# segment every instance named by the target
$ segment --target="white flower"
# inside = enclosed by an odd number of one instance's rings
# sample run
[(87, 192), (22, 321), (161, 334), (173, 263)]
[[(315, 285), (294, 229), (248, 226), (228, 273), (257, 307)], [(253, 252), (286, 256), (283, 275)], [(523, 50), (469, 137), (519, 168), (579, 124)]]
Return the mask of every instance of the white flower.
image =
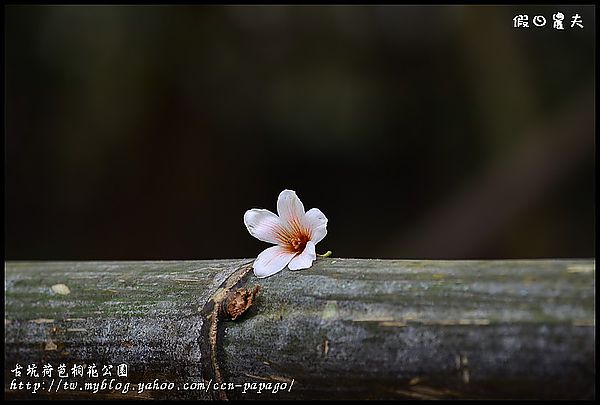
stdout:
[(262, 241), (277, 244), (260, 253), (253, 265), (255, 275), (260, 278), (268, 277), (282, 270), (288, 265), (290, 270), (308, 269), (316, 258), (315, 245), (323, 239), (326, 235), (327, 218), (318, 208), (313, 208), (306, 212), (302, 203), (294, 191), (290, 190), (285, 190), (280, 193), (277, 203), (278, 216), (270, 211), (263, 209), (250, 209), (244, 215), (244, 223), (251, 235)]

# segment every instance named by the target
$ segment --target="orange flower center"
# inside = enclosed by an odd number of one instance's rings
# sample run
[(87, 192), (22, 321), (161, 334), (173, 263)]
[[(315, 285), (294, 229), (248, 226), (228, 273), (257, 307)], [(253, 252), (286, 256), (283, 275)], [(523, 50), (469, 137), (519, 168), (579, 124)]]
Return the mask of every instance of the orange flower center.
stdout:
[(290, 247), (293, 252), (302, 252), (304, 249), (308, 241), (308, 237), (303, 234), (301, 234), (293, 237), (287, 240)]
[(275, 229), (278, 236), (279, 244), (291, 253), (299, 253), (303, 252), (308, 242), (311, 238), (311, 231), (307, 227), (303, 226), (299, 220), (294, 219), (284, 226), (279, 226)]

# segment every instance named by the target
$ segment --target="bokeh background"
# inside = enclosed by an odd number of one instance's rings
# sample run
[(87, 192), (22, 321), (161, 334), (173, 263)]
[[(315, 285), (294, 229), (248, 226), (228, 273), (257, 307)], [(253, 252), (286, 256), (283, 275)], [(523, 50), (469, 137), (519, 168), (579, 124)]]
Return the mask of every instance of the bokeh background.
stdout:
[[(73, 260), (196, 259), (254, 257), (267, 245), (249, 236), (241, 218), (248, 208), (274, 209), (278, 193), (285, 188), (295, 189), (307, 208), (318, 207), (329, 217), (328, 235), (318, 246), (318, 251), (333, 250), (334, 256), (394, 258), (528, 258), (595, 257), (595, 9), (591, 6), (9, 6), (5, 8), (6, 117), (5, 150), (5, 251), (7, 260)], [(513, 29), (514, 15), (530, 14), (530, 29)], [(552, 29), (552, 14), (561, 11), (565, 16), (565, 31)], [(540, 29), (531, 25), (531, 18), (540, 13), (550, 22)], [(570, 27), (571, 16), (578, 12), (585, 28)]]

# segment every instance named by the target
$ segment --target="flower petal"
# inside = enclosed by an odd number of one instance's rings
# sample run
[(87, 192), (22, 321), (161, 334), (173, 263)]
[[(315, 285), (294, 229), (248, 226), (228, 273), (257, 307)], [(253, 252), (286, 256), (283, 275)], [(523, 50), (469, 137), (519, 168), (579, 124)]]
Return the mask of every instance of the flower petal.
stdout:
[(296, 270), (305, 269), (311, 267), (313, 262), (316, 258), (315, 244), (311, 241), (308, 241), (302, 253), (299, 254), (290, 261), (288, 266), (290, 270)]
[(277, 208), (278, 214), (283, 224), (289, 225), (292, 224), (299, 224), (305, 214), (304, 206), (294, 191), (285, 189), (278, 195)]
[(280, 229), (282, 229), (281, 221), (278, 216), (270, 211), (263, 209), (250, 209), (244, 215), (244, 222), (250, 234), (261, 241), (277, 244), (278, 242), (278, 233)]
[(296, 253), (288, 251), (288, 250), (280, 246), (274, 246), (264, 250), (264, 251), (259, 254), (253, 265), (255, 275), (259, 278), (264, 278), (272, 275), (282, 270), (292, 260)]
[(311, 208), (305, 215), (304, 219), (304, 223), (311, 235), (311, 239), (310, 240), (316, 244), (322, 240), (326, 236), (327, 232), (326, 228), (328, 220), (324, 214), (320, 210), (316, 208)]

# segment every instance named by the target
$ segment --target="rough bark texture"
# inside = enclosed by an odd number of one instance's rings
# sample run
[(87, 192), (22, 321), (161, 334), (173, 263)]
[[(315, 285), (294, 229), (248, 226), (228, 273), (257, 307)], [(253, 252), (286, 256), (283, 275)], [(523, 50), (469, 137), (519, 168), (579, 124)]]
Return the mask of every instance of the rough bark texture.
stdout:
[[(292, 272), (287, 270), (267, 279), (258, 279), (246, 270), (251, 260), (226, 260), (174, 262), (10, 262), (6, 264), (5, 295), (5, 397), (10, 398), (177, 398), (185, 399), (282, 398), (593, 398), (595, 390), (594, 305), (595, 260), (429, 261), (319, 258), (310, 270)], [(243, 286), (250, 287), (262, 286), (247, 312), (230, 321), (218, 309), (219, 296)], [(68, 378), (61, 381), (79, 382), (75, 390), (58, 389), (57, 367), (64, 362), (70, 370), (73, 364), (97, 365), (100, 377)], [(83, 386), (85, 382), (101, 382), (104, 378), (130, 384), (129, 393), (106, 389), (93, 393)], [(102, 377), (101, 365), (129, 364), (128, 378)], [(12, 380), (44, 383), (35, 395), (28, 390), (11, 389)], [(139, 394), (139, 383), (154, 383), (174, 382), (174, 389), (146, 389)], [(25, 376), (28, 363), (38, 365), (39, 378)], [(52, 377), (40, 377), (43, 363), (55, 366)], [(24, 367), (21, 378), (11, 372), (17, 362)], [(194, 389), (183, 389), (183, 383), (205, 382)], [(231, 390), (215, 390), (214, 382), (224, 383)], [(255, 388), (247, 383), (263, 383), (260, 395)]]

